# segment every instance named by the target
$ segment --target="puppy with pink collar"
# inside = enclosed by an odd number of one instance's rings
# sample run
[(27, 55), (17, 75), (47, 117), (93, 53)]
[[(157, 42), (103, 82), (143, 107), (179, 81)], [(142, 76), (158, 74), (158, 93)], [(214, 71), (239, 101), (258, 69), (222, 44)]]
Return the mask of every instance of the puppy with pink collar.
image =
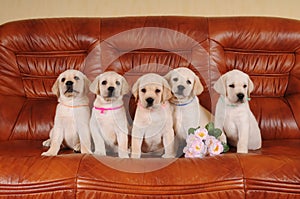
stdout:
[(126, 114), (123, 102), (123, 95), (129, 92), (129, 86), (125, 78), (117, 73), (112, 71), (110, 71), (99, 75), (95, 79), (90, 86), (90, 91), (96, 94), (96, 98), (94, 102), (94, 106), (92, 112), (90, 123), (91, 134), (94, 142), (94, 154), (105, 156), (107, 152), (112, 153), (118, 153), (119, 158), (128, 158), (128, 125), (127, 121)]

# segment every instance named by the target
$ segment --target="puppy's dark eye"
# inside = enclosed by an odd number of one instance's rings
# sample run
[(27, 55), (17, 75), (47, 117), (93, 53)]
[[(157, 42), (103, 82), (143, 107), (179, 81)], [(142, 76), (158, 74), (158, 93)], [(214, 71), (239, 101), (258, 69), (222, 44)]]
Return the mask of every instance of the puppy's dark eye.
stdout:
[(192, 82), (189, 80), (186, 81), (187, 84), (191, 84)]
[(178, 81), (178, 78), (173, 78), (173, 81), (176, 82)]
[(247, 88), (247, 85), (243, 85), (243, 88)]
[(146, 89), (144, 88), (140, 90), (142, 91), (140, 92), (146, 93)]
[(235, 88), (235, 85), (234, 84), (230, 84), (229, 87), (234, 88)]
[(77, 76), (74, 77), (75, 80), (79, 80), (80, 78)]
[(67, 79), (63, 78), (62, 77), (61, 82), (63, 82)]
[(103, 80), (101, 84), (103, 85), (106, 85), (107, 83), (107, 81), (105, 80), (104, 81)]
[(116, 81), (116, 85), (120, 85), (120, 81)]
[(156, 89), (155, 92), (156, 93), (160, 93), (162, 91), (160, 89)]

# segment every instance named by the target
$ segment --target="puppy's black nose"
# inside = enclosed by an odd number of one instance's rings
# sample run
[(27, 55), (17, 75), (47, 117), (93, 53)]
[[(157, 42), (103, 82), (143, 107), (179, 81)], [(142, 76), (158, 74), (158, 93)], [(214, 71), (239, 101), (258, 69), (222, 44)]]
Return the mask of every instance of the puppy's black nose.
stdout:
[(237, 96), (239, 100), (242, 100), (243, 99), (245, 95), (242, 93), (238, 93)]
[(113, 92), (115, 89), (115, 88), (111, 86), (107, 88), (109, 92)]
[(178, 85), (177, 87), (179, 91), (182, 91), (186, 88), (182, 85)]
[(73, 84), (73, 82), (71, 81), (67, 81), (65, 84), (68, 86), (72, 86)]
[(148, 105), (149, 106), (153, 105), (154, 99), (150, 97), (146, 99), (146, 101)]

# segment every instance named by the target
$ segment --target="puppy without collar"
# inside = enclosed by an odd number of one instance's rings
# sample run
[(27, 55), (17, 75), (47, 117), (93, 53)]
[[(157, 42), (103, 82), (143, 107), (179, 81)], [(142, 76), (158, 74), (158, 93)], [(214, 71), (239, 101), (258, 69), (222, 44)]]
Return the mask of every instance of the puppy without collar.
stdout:
[(220, 140), (226, 143), (226, 135), (229, 143), (230, 144), (237, 147), (237, 153), (247, 153), (248, 149), (253, 150), (261, 148), (261, 136), (259, 127), (257, 122), (253, 114), (250, 109), (248, 101), (250, 94), (254, 88), (253, 82), (251, 80), (248, 75), (238, 70), (233, 70), (226, 73), (220, 77), (214, 85), (214, 88), (220, 95), (219, 99), (216, 106), (215, 121), (215, 127), (221, 129), (225, 131), (221, 136)]
[(148, 153), (149, 152), (162, 152), (164, 149), (164, 155), (161, 157), (168, 158), (175, 157), (174, 144), (174, 136), (172, 114), (172, 110), (168, 101), (171, 96), (170, 88), (167, 82), (164, 78), (156, 74), (151, 73), (144, 75), (137, 80), (133, 86), (132, 92), (138, 102), (134, 120), (133, 122), (132, 137), (132, 151), (131, 158), (140, 158), (142, 152)]
[(76, 151), (81, 151), (81, 153), (91, 153), (91, 143), (89, 125), (90, 112), (89, 105), (89, 100), (87, 96), (90, 82), (84, 74), (77, 70), (67, 70), (59, 75), (52, 88), (52, 92), (58, 97), (58, 103), (57, 107), (54, 121), (54, 125), (50, 132), (50, 139), (43, 142), (43, 146), (50, 147), (48, 151), (41, 154), (44, 156), (52, 156), (57, 154), (62, 144), (66, 145)]
[(129, 86), (127, 82), (124, 77), (115, 72), (111, 71), (110, 72), (106, 72), (100, 75), (94, 80), (90, 86), (91, 91), (96, 94), (96, 98), (94, 102), (94, 107), (92, 110), (92, 114), (90, 122), (90, 126), (93, 140), (95, 147), (95, 154), (102, 155), (106, 155), (106, 151), (116, 153), (114, 152), (118, 152), (118, 156), (122, 158), (128, 158), (128, 127), (125, 109), (123, 103), (123, 95), (129, 92)]
[(194, 72), (187, 68), (181, 67), (169, 71), (165, 76), (166, 79), (169, 83), (173, 94), (170, 102), (174, 110), (173, 114), (174, 128), (176, 140), (176, 145), (178, 149), (177, 154), (179, 156), (183, 154), (183, 149), (186, 145), (186, 140), (189, 128), (196, 128), (199, 126), (203, 127), (213, 119), (213, 117), (210, 112), (200, 105), (197, 95), (200, 95), (203, 91), (203, 87), (198, 77)]

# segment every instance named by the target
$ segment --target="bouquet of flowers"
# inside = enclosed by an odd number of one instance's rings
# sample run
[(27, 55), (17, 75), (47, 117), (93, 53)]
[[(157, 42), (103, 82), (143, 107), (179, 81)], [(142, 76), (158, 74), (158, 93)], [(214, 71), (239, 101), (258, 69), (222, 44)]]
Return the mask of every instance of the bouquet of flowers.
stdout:
[(223, 132), (219, 129), (214, 127), (214, 123), (211, 122), (206, 125), (205, 128), (191, 128), (189, 129), (187, 139), (186, 138), (187, 145), (183, 150), (184, 153), (186, 158), (190, 158), (195, 157), (202, 158), (206, 156), (212, 156), (227, 152), (229, 149), (228, 145), (218, 140), (218, 138), (222, 133)]

